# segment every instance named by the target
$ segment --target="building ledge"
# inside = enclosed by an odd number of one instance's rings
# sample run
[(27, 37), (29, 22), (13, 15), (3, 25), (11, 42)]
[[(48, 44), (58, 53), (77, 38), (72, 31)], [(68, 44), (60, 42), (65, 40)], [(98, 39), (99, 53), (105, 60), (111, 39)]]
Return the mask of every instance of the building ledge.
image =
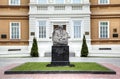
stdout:
[(120, 39), (93, 39), (90, 41), (95, 42), (120, 42)]
[(29, 8), (29, 5), (0, 5), (0, 8)]
[(57, 6), (55, 5), (59, 6), (57, 5), (62, 6), (75, 6), (73, 5), (78, 6), (90, 5), (90, 3), (86, 3), (74, 4), (42, 4), (32, 3), (28, 5), (32, 6), (30, 5), (37, 6)]
[(120, 13), (109, 14), (105, 13), (107, 14), (91, 14), (91, 18), (93, 19), (98, 18), (120, 18)]
[(89, 6), (92, 8), (93, 8), (96, 7), (94, 8), (99, 7), (120, 7), (120, 4), (93, 4)]
[(24, 19), (28, 20), (29, 18), (28, 19), (29, 15), (0, 15), (0, 19)]

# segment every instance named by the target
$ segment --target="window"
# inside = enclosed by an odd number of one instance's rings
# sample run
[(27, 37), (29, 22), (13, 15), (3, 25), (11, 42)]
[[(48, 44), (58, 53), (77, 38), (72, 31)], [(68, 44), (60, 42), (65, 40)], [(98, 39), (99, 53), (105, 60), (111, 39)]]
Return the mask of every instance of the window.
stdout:
[(20, 0), (9, 0), (9, 5), (20, 5)]
[(39, 21), (38, 25), (39, 23), (39, 38), (46, 38), (46, 21)]
[(55, 3), (62, 4), (64, 3), (64, 0), (55, 0)]
[(38, 0), (38, 3), (41, 4), (46, 4), (47, 2), (47, 0)]
[(99, 25), (99, 38), (109, 38), (109, 22), (100, 22)]
[(11, 22), (10, 25), (10, 39), (20, 39), (20, 23), (18, 22)]
[(72, 3), (82, 3), (82, 0), (72, 0)]
[(109, 4), (109, 0), (99, 0), (99, 4)]
[(81, 21), (74, 21), (74, 38), (81, 38)]

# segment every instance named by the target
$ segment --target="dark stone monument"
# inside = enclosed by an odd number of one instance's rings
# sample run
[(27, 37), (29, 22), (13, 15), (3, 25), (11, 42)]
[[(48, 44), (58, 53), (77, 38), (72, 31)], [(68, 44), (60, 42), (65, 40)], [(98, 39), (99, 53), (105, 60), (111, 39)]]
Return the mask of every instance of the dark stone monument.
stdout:
[(53, 42), (52, 51), (52, 59), (51, 64), (46, 65), (49, 67), (56, 66), (71, 66), (71, 67), (75, 65), (71, 65), (69, 61), (69, 51), (68, 40), (69, 36), (68, 38), (68, 34), (63, 28), (63, 26), (58, 26), (58, 29), (57, 27), (53, 33), (52, 38)]
[(51, 64), (54, 66), (61, 66), (70, 65), (69, 60), (69, 46), (52, 46), (52, 60)]

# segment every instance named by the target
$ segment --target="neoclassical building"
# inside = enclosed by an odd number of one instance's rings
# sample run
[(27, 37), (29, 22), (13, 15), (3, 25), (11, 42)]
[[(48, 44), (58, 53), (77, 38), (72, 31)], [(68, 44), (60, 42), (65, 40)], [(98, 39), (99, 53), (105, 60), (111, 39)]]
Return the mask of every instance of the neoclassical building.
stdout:
[(58, 27), (58, 25), (63, 25), (65, 30), (67, 31), (70, 37), (69, 41), (70, 55), (71, 56), (80, 57), (80, 53), (82, 45), (82, 39), (84, 34), (86, 36), (86, 40), (89, 50), (89, 56), (120, 56), (120, 35), (120, 1), (114, 0), (0, 0), (0, 52), (0, 56), (28, 56), (30, 55), (30, 51), (32, 44), (33, 37), (37, 37), (36, 38), (38, 42), (39, 52), (40, 57), (50, 56), (51, 54), (52, 39), (51, 39), (54, 29)]

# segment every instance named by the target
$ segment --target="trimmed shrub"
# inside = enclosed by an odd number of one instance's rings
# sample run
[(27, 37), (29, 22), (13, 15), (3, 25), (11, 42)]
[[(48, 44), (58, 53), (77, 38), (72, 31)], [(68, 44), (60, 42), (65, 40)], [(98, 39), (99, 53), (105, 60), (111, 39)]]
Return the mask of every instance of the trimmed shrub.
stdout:
[(84, 34), (83, 40), (81, 52), (81, 57), (87, 57), (89, 52), (88, 49), (86, 42), (86, 39)]
[(34, 37), (32, 46), (30, 54), (31, 54), (31, 57), (39, 57), (38, 48), (37, 41), (35, 37)]

